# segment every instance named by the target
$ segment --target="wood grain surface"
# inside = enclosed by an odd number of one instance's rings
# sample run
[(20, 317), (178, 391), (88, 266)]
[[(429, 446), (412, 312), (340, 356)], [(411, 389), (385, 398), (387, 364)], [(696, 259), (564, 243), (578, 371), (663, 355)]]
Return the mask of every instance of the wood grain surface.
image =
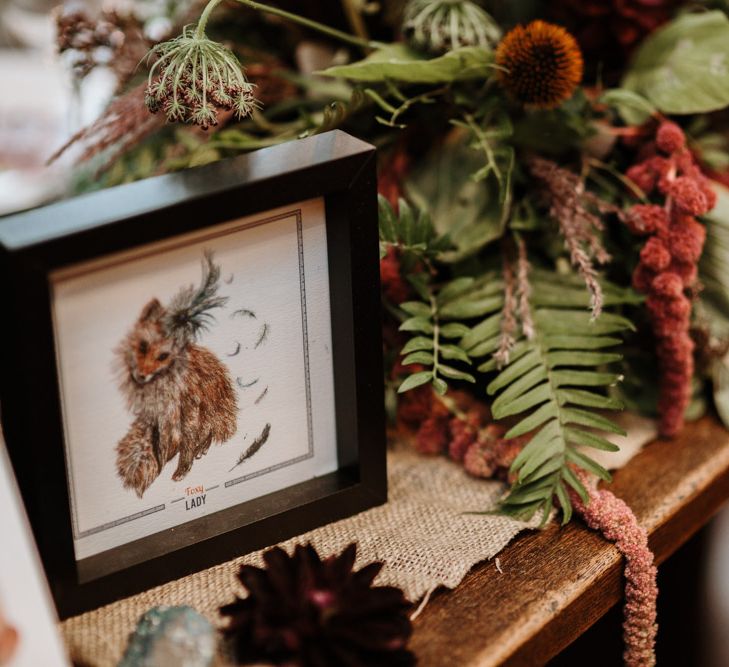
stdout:
[[(501, 573), (493, 560), (476, 567), (456, 590), (435, 594), (416, 621), (412, 645), (422, 667), (456, 665), (460, 667), (539, 666), (561, 651), (622, 599), (622, 560), (615, 547), (576, 520), (564, 528), (552, 526), (541, 532), (524, 533), (499, 555)], [(660, 564), (707, 522), (729, 496), (729, 433), (709, 416), (688, 426), (677, 440), (652, 442), (624, 468), (615, 473), (611, 489), (628, 503), (650, 535), (650, 544)]]

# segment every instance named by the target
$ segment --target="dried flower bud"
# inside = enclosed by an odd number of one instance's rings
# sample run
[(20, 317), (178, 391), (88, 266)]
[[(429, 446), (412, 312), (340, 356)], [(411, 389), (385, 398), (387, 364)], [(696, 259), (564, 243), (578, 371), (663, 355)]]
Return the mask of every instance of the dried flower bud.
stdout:
[(403, 19), (403, 32), (414, 47), (436, 55), (451, 49), (467, 46), (494, 47), (501, 37), (501, 31), (498, 25), (488, 13), (472, 0), (411, 0), (405, 7)]
[(685, 147), (686, 139), (682, 129), (676, 123), (669, 121), (665, 121), (659, 127), (656, 134), (656, 144), (659, 149), (667, 154), (671, 154)]
[(708, 201), (706, 196), (694, 178), (686, 176), (681, 176), (670, 182), (667, 193), (674, 199), (676, 205), (685, 212), (694, 215), (700, 215), (704, 214), (710, 210)]
[(649, 239), (641, 250), (640, 255), (641, 262), (650, 269), (657, 272), (667, 269), (671, 261), (671, 254), (661, 239), (654, 236)]
[(683, 296), (683, 283), (679, 275), (669, 272), (664, 272), (655, 277), (652, 283), (652, 287), (655, 294), (666, 297), (673, 298), (678, 298)]
[(681, 262), (688, 263), (696, 263), (700, 259), (702, 252), (706, 236), (706, 229), (695, 218), (687, 217), (679, 224), (673, 225), (670, 231), (669, 238), (669, 242), (671, 249), (671, 253), (675, 259)]
[(254, 86), (247, 81), (240, 64), (234, 54), (220, 43), (207, 39), (204, 34), (200, 35), (191, 27), (186, 27), (181, 36), (153, 47), (149, 55), (157, 58), (150, 70), (145, 101), (147, 108), (153, 113), (163, 110), (169, 122), (186, 122), (198, 125), (204, 129), (217, 124), (220, 111), (233, 111), (236, 117), (242, 118), (251, 114), (258, 104), (253, 94)]
[(660, 206), (639, 204), (632, 207), (627, 214), (626, 221), (627, 225), (634, 234), (643, 235), (658, 233), (666, 229), (669, 222), (667, 212)]
[(646, 163), (640, 163), (629, 168), (626, 173), (626, 176), (641, 189), (644, 193), (648, 194), (655, 188), (657, 180), (657, 173)]

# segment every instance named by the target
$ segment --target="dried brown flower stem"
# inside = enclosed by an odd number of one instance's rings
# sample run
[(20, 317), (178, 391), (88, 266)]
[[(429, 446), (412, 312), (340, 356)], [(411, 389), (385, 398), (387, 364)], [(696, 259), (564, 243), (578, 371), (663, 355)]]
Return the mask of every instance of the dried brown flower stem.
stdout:
[(508, 365), (511, 351), (516, 342), (517, 323), (516, 314), (517, 310), (516, 279), (511, 262), (505, 247), (503, 253), (504, 304), (502, 309), (501, 330), (499, 346), (493, 356), (499, 369)]
[(535, 334), (534, 325), (529, 301), (531, 294), (531, 286), (529, 280), (530, 265), (528, 260), (526, 244), (521, 237), (517, 237), (516, 242), (518, 251), (517, 272), (517, 292), (519, 315), (521, 322), (522, 330), (527, 339), (532, 339)]
[(533, 156), (527, 162), (533, 176), (541, 182), (551, 217), (558, 223), (572, 264), (582, 277), (590, 294), (590, 301), (593, 318), (597, 318), (601, 314), (603, 303), (603, 294), (594, 263), (603, 264), (610, 260), (610, 256), (604, 248), (599, 233), (604, 227), (599, 214), (613, 211), (613, 207), (585, 189), (583, 178), (547, 159)]

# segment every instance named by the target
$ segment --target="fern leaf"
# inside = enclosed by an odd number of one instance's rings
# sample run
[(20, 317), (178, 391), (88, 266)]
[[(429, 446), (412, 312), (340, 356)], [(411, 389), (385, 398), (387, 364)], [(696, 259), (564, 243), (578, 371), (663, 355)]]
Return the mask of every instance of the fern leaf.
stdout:
[(432, 258), (451, 247), (450, 242), (447, 237), (438, 235), (429, 216), (425, 211), (413, 208), (407, 201), (400, 199), (398, 203), (399, 212), (395, 213), (394, 209), (383, 195), (378, 195), (379, 218), (380, 258), (384, 257), (387, 253), (388, 247), (394, 246), (400, 249), (404, 255), (405, 264), (412, 264), (421, 258)]
[[(509, 438), (535, 433), (514, 461), (511, 469), (517, 479), (502, 505), (504, 512), (526, 519), (540, 510), (543, 520), (547, 519), (555, 502), (562, 510), (564, 522), (573, 515), (568, 491), (569, 487), (586, 498), (586, 491), (570, 466), (576, 466), (609, 480), (609, 473), (579, 448), (584, 447), (612, 451), (618, 449), (613, 443), (595, 431), (625, 435), (624, 431), (601, 412), (622, 409), (620, 401), (606, 394), (602, 388), (620, 382), (621, 375), (609, 371), (608, 366), (620, 360), (622, 356), (609, 349), (622, 341), (616, 335), (633, 328), (630, 321), (614, 313), (604, 312), (594, 320), (587, 308), (587, 300), (571, 297), (572, 279), (550, 274), (533, 293), (531, 299), (534, 328), (533, 339), (521, 338), (514, 347), (509, 362), (488, 385), (487, 392), (493, 396), (492, 413), (498, 419), (517, 416), (517, 420), (505, 435)], [(461, 347), (473, 358), (488, 354), (497, 348), (499, 333), (499, 316), (491, 316), (473, 327), (461, 340)], [(605, 284), (606, 303), (633, 303), (636, 299), (631, 292)], [(493, 358), (478, 366), (479, 373), (496, 370)], [(562, 302), (554, 297), (560, 290), (567, 296)]]
[(419, 282), (416, 288), (423, 300), (403, 303), (401, 307), (406, 316), (400, 327), (401, 331), (411, 332), (415, 335), (402, 347), (403, 365), (424, 365), (428, 370), (415, 373), (406, 378), (399, 388), (400, 393), (431, 382), (435, 391), (442, 395), (448, 390), (448, 381), (461, 381), (475, 383), (476, 379), (466, 368), (472, 366), (472, 359), (463, 343), (464, 338), (473, 337), (471, 328), (463, 322), (495, 313), (502, 308), (501, 284), (490, 274), (477, 279), (469, 278), (458, 278), (436, 289), (424, 282)]

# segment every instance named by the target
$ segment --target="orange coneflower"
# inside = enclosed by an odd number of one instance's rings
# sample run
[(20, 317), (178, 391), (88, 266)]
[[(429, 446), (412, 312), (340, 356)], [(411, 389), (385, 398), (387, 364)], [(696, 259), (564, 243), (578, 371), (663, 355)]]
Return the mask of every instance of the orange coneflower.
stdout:
[(500, 67), (499, 76), (500, 82), (510, 95), (525, 105), (545, 109), (554, 108), (570, 97), (581, 80), (583, 72), (583, 58), (579, 47), (574, 37), (562, 27), (537, 19), (525, 26), (520, 25), (511, 30), (500, 43), (496, 52), (496, 63)]

